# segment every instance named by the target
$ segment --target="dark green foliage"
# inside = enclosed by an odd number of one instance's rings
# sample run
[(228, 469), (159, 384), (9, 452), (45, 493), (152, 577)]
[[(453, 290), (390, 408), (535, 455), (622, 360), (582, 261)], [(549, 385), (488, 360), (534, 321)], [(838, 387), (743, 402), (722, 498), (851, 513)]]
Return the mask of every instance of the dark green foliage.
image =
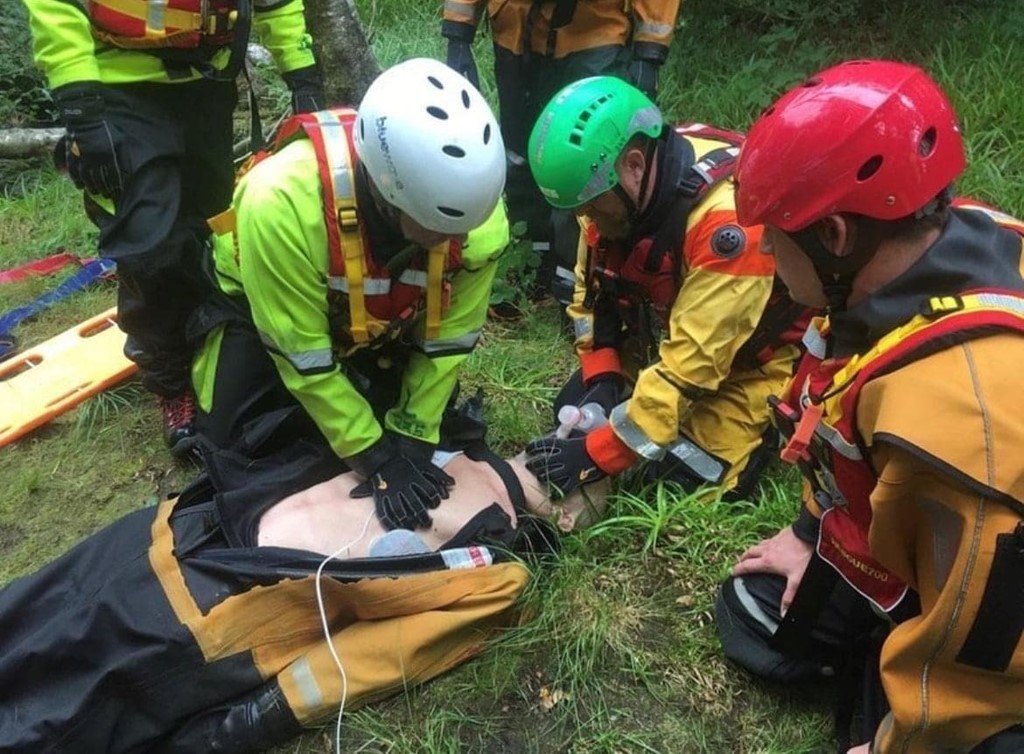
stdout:
[(27, 14), (21, 0), (8, 0), (0, 5), (0, 126), (48, 125), (53, 119), (43, 77), (33, 64), (31, 53), (31, 39), (28, 26)]

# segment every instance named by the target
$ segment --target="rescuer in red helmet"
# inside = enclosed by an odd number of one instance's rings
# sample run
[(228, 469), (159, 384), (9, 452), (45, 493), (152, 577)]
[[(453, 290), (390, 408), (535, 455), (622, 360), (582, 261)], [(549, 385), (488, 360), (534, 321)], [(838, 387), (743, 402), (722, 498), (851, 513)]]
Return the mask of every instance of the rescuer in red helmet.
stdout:
[[(858, 60), (831, 67), (796, 86), (765, 111), (750, 131), (737, 163), (737, 214), (743, 224), (763, 224), (770, 252), (794, 300), (827, 311), (807, 330), (805, 355), (786, 394), (772, 401), (777, 426), (784, 438), (783, 459), (798, 465), (805, 476), (803, 506), (796, 523), (745, 551), (718, 596), (717, 619), (725, 654), (759, 675), (785, 681), (849, 672), (859, 664), (870, 674), (862, 732), (836, 731), (852, 752), (920, 754), (927, 752), (1016, 752), (1024, 750), (1024, 651), (1022, 647), (1024, 558), (1024, 420), (1020, 412), (1019, 364), (1024, 363), (1024, 281), (1020, 272), (1024, 223), (975, 202), (952, 199), (952, 184), (966, 166), (962, 138), (952, 107), (940, 88), (919, 67), (888, 61)], [(848, 724), (855, 700), (840, 697)], [(880, 657), (869, 652), (875, 634)]]

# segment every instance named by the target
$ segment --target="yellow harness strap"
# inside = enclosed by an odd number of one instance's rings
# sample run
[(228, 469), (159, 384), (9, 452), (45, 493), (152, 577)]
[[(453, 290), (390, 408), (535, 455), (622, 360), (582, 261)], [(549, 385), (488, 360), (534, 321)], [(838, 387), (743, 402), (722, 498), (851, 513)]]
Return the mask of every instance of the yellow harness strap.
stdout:
[(351, 336), (356, 344), (364, 344), (377, 335), (387, 325), (369, 315), (366, 306), (364, 289), (365, 265), (365, 255), (359, 231), (354, 190), (349, 197), (340, 198), (335, 196), (335, 208), (342, 250), (345, 263), (345, 275), (348, 286)]
[[(359, 217), (352, 168), (352, 156), (338, 117), (330, 111), (315, 113), (319, 126), (325, 155), (318, 155), (318, 163), (325, 158), (331, 179), (323, 188), (333, 204), (348, 295), (351, 336), (355, 344), (365, 344), (388, 331), (389, 323), (372, 316), (367, 309), (364, 282), (367, 274), (366, 255), (359, 226)], [(439, 334), (443, 307), (444, 274), (451, 244), (445, 242), (428, 250), (426, 306), (426, 339), (436, 338)], [(237, 218), (233, 208), (229, 208), (206, 221), (216, 235), (231, 234), (237, 258), (238, 253)]]
[(442, 302), (443, 280), (445, 265), (449, 250), (449, 242), (444, 242), (431, 248), (428, 253), (428, 261), (425, 339), (435, 339), (439, 336), (443, 301)]
[(996, 292), (930, 297), (926, 312), (915, 315), (910, 321), (881, 337), (871, 349), (860, 355), (853, 356), (841, 370), (837, 371), (833, 378), (833, 385), (843, 385), (852, 380), (862, 368), (902, 342), (911, 335), (933, 324), (936, 320), (946, 316), (961, 316), (979, 312), (1002, 312), (1024, 321), (1024, 298), (1011, 294)]
[(207, 224), (215, 235), (223, 235), (229, 233), (234, 233), (237, 227), (237, 216), (233, 207), (229, 208), (212, 217), (207, 220)]
[(214, 235), (219, 236), (227, 234), (231, 234), (233, 253), (237, 264), (239, 257), (239, 246), (237, 232), (237, 215), (233, 207), (229, 208), (214, 216), (207, 219), (207, 223)]

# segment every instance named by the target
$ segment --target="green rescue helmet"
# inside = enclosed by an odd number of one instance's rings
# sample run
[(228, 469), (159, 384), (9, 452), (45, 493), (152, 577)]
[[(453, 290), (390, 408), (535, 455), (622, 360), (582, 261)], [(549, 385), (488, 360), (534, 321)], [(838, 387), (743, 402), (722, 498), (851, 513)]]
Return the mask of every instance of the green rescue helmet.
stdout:
[(531, 133), (528, 146), (528, 157), (533, 176), (542, 193), (550, 204), (559, 209), (575, 209), (618, 185), (619, 179), (615, 167), (616, 160), (630, 139), (639, 133), (656, 139), (662, 132), (664, 120), (660, 110), (643, 92), (621, 79), (611, 76), (597, 76), (583, 79), (568, 85), (558, 92), (542, 111)]

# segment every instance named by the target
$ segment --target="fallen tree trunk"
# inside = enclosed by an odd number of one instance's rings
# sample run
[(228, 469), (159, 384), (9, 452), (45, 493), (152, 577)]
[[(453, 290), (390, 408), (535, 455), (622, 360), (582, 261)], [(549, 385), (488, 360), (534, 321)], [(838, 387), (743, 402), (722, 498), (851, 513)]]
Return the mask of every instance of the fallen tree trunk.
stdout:
[(29, 157), (41, 156), (49, 154), (58, 140), (64, 133), (64, 128), (42, 128), (38, 129), (13, 128), (9, 129), (0, 129), (0, 159), (21, 159)]

